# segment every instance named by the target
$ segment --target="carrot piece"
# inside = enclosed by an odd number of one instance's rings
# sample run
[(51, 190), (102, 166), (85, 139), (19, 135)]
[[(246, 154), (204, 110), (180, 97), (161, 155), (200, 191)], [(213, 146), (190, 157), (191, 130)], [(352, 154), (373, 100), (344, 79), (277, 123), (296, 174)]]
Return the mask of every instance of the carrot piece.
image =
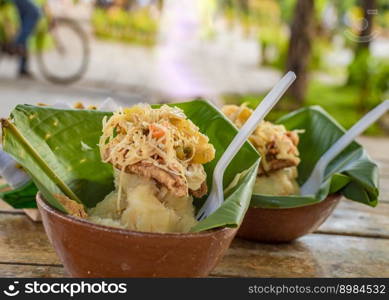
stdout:
[(158, 139), (164, 136), (165, 134), (164, 130), (157, 126), (153, 124), (150, 124), (149, 127), (149, 129), (151, 133), (152, 137)]

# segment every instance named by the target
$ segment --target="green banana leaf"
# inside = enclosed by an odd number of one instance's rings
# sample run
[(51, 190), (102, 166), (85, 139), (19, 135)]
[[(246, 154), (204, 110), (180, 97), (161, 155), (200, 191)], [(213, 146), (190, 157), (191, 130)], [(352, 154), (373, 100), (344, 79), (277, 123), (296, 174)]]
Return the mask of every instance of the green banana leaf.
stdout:
[[(377, 166), (371, 159), (363, 148), (358, 143), (353, 142), (329, 164), (325, 172), (325, 178), (318, 193), (314, 197), (300, 196), (285, 196), (253, 195), (250, 207), (275, 208), (289, 208), (315, 204), (325, 199), (329, 194), (338, 193), (343, 195), (348, 199), (372, 206), (376, 206), (379, 192), (378, 187), (378, 170)], [(345, 130), (327, 113), (321, 107), (314, 106), (301, 109), (284, 116), (276, 122), (282, 124), (289, 130), (298, 129), (302, 129), (306, 131), (300, 135), (300, 142), (299, 147), (301, 162), (298, 168), (299, 175), (298, 182), (301, 186), (306, 181), (319, 158), (344, 134)]]
[(18, 188), (13, 189), (7, 184), (0, 187), (1, 192), (0, 193), (0, 198), (15, 208), (36, 208), (35, 198), (37, 191), (36, 185), (31, 181)]
[[(97, 145), (101, 134), (102, 121), (105, 116), (109, 116), (113, 113), (89, 110), (67, 110), (27, 105), (18, 105), (12, 112), (9, 120), (3, 120), (3, 149), (15, 158), (28, 172), (39, 189), (50, 204), (60, 210), (66, 212), (60, 203), (55, 199), (54, 194), (64, 194), (74, 200), (78, 201), (88, 207), (94, 206), (113, 190), (113, 170), (110, 164), (102, 163)], [(249, 204), (259, 162), (259, 155), (250, 143), (246, 143), (233, 160), (225, 173), (223, 185), (227, 186), (241, 174), (236, 185), (229, 190), (221, 207), (207, 218), (196, 225), (191, 231), (200, 231), (222, 226), (236, 227), (240, 224)], [(208, 185), (210, 186), (212, 179), (211, 175), (218, 160), (237, 132), (236, 128), (223, 115), (219, 110), (207, 102), (200, 100), (190, 102), (173, 104), (183, 109), (185, 113), (209, 138), (216, 150), (216, 158), (204, 166), (208, 176)], [(205, 199), (195, 199), (195, 203), (198, 207)]]

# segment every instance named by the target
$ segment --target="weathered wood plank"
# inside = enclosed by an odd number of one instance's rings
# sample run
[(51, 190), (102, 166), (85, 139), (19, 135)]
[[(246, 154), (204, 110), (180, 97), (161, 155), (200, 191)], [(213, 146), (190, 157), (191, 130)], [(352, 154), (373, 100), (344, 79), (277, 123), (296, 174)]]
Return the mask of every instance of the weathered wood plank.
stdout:
[(346, 235), (357, 236), (389, 238), (389, 203), (379, 203), (377, 207), (373, 208), (362, 204), (343, 199), (328, 220), (321, 226), (317, 232), (321, 233), (325, 233)]
[(380, 160), (389, 162), (387, 151), (385, 151), (385, 149), (389, 149), (389, 139), (386, 137), (372, 137), (362, 136), (357, 139), (358, 142), (366, 149), (370, 156), (374, 158), (376, 160)]
[(61, 264), (49, 243), (41, 223), (35, 223), (22, 214), (6, 214), (2, 213), (0, 216), (0, 263), (24, 263), (47, 264)]
[(2, 264), (0, 264), (0, 277), (4, 278), (5, 277), (12, 277), (10, 278), (19, 277), (29, 277), (50, 278), (67, 277), (62, 266), (50, 266), (28, 265)]
[(380, 201), (385, 203), (389, 203), (389, 176), (387, 177), (381, 177), (380, 180), (380, 184), (379, 189), (380, 187), (380, 193), (379, 197)]
[(290, 244), (282, 244), (276, 245), (253, 243), (242, 240), (235, 240), (224, 258), (212, 274), (216, 276), (251, 277), (389, 277), (389, 258), (388, 254), (389, 240), (385, 239), (362, 238), (319, 234), (312, 234)]
[[(238, 239), (234, 241), (224, 258), (216, 268), (211, 275), (221, 277), (272, 277), (389, 277), (389, 260), (387, 252), (389, 245), (389, 240), (314, 234), (305, 237), (293, 243), (275, 245), (255, 243)], [(67, 276), (61, 266), (47, 266), (0, 264), (0, 276), (5, 277), (56, 277)]]
[(14, 210), (9, 204), (4, 201), (0, 199), (0, 212), (5, 211), (9, 211)]
[(381, 177), (384, 177), (388, 178), (389, 176), (389, 162), (384, 164), (379, 162), (378, 161), (379, 172)]
[[(319, 234), (314, 234), (305, 237), (291, 244), (268, 245), (239, 240), (234, 241), (226, 256), (212, 274), (214, 276), (290, 276), (294, 277), (305, 276), (389, 276), (389, 239), (364, 238)], [(31, 272), (31, 276), (61, 276), (62, 270), (58, 270), (55, 265), (61, 265), (46, 237), (41, 224), (34, 223), (23, 215), (5, 214), (0, 214), (0, 264), (0, 273), (9, 276), (25, 276)], [(19, 264), (38, 264), (51, 266), (38, 266), (24, 267)], [(11, 265), (18, 262), (13, 273)], [(36, 268), (36, 273), (32, 272)]]

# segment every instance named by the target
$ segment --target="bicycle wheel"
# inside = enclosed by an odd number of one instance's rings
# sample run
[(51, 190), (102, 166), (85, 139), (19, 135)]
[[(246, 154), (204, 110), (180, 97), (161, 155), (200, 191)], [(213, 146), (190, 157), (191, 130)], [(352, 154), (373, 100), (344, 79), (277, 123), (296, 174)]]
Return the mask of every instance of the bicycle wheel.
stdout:
[(53, 83), (66, 84), (72, 83), (80, 79), (86, 71), (89, 63), (89, 44), (87, 35), (78, 23), (70, 19), (64, 18), (55, 18), (50, 28), (47, 32), (42, 32), (37, 35), (37, 60), (40, 71), (45, 78)]

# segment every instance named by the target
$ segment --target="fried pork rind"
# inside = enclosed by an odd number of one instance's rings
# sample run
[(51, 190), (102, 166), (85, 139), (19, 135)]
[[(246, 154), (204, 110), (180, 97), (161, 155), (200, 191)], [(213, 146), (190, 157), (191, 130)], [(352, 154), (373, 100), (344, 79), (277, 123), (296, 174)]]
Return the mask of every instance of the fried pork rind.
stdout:
[(86, 213), (83, 205), (71, 199), (64, 195), (60, 194), (54, 194), (55, 197), (66, 210), (70, 215), (84, 219), (88, 217), (87, 213)]
[(186, 184), (183, 177), (168, 172), (156, 166), (149, 162), (145, 161), (141, 161), (135, 164), (127, 166), (125, 170), (127, 173), (131, 173), (136, 174), (142, 177), (154, 179), (156, 181), (165, 185), (169, 190), (174, 191), (175, 195), (179, 197), (186, 196), (188, 193)]
[[(258, 126), (250, 137), (249, 140), (260, 153), (262, 157), (261, 164), (258, 173), (259, 175), (271, 173), (285, 168), (294, 167), (300, 163), (299, 152), (297, 147), (299, 142), (298, 131), (289, 131), (282, 125), (276, 125), (266, 121), (262, 121)], [(252, 114), (252, 110), (243, 105), (239, 106), (233, 105), (225, 105), (222, 110), (231, 121), (240, 129), (243, 125)]]
[(108, 120), (104, 120), (102, 134), (99, 145), (103, 161), (110, 163), (117, 169), (152, 179), (164, 186), (177, 197), (187, 196), (190, 190), (197, 196), (203, 196), (207, 191), (202, 184), (207, 179), (202, 165), (212, 160), (215, 155), (215, 149), (209, 142), (208, 138), (199, 131), (198, 127), (191, 122), (180, 109), (165, 105), (157, 109), (152, 108), (146, 105), (137, 105), (117, 112)]

